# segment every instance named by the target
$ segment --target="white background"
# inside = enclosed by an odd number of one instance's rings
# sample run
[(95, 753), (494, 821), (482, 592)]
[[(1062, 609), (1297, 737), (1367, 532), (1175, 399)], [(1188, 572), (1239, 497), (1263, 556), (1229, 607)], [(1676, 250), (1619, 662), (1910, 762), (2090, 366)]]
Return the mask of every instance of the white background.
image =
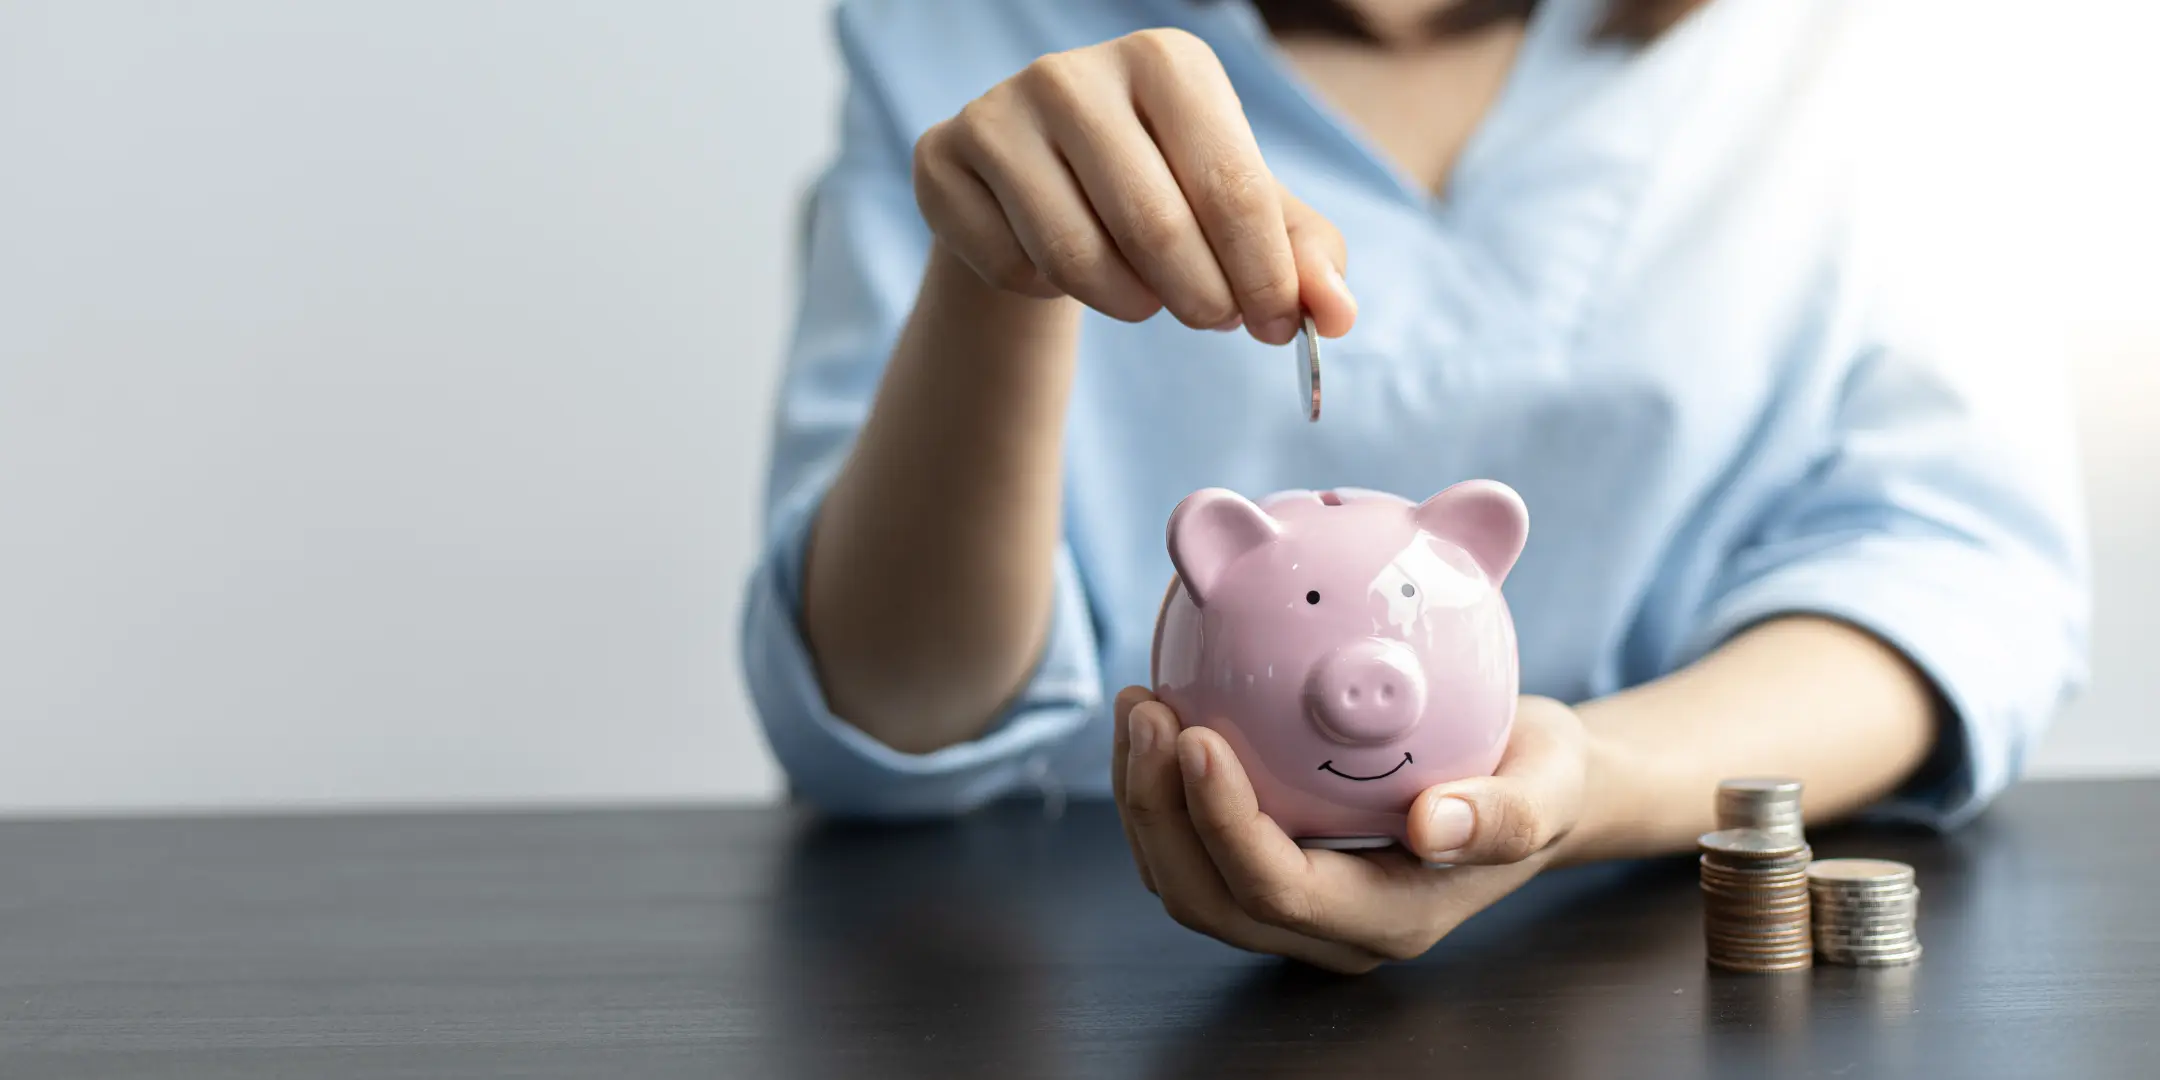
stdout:
[[(0, 812), (328, 804), (772, 798), (779, 778), (749, 716), (736, 662), (737, 593), (752, 563), (767, 411), (792, 304), (787, 257), (796, 201), (830, 148), (838, 72), (821, 3), (143, 3), (0, 0)], [(2160, 399), (2160, 226), (2148, 48), (2160, 27), (2139, 3), (2006, 4), (2033, 25), (1981, 56), (2035, 103), (2001, 133), (2000, 165), (2056, 192), (2037, 212), (2056, 244), (2045, 257), (2069, 296), (2100, 579), (2093, 693), (2058, 725), (2037, 766), (2048, 773), (2160, 772), (2160, 731), (2144, 707), (2160, 690), (2160, 441), (2151, 422)]]

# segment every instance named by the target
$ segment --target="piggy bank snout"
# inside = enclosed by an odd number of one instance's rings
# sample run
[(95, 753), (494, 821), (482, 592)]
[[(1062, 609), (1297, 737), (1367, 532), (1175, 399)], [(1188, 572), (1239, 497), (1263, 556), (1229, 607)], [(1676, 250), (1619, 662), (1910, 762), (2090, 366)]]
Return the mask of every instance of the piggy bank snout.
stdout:
[(1308, 713), (1325, 735), (1336, 741), (1357, 744), (1387, 743), (1408, 733), (1418, 722), (1426, 705), (1427, 688), (1419, 656), (1404, 643), (1368, 637), (1339, 647), (1322, 657), (1309, 672), (1304, 692)]

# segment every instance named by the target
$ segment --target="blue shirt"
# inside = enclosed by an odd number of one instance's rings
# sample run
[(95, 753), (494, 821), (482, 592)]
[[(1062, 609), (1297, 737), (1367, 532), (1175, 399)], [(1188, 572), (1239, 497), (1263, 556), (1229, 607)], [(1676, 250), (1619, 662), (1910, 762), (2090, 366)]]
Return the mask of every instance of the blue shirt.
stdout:
[[(1419, 499), (1463, 478), (1497, 478), (1521, 492), (1532, 512), (1529, 545), (1504, 587), (1518, 627), (1524, 691), (1580, 702), (1673, 672), (1753, 622), (1785, 612), (1826, 613), (1866, 628), (1906, 653), (1934, 680), (1955, 716), (1931, 769), (1878, 811), (1952, 827), (2013, 781), (2062, 699), (2083, 682), (2088, 593), (2081, 499), (2062, 369), (2010, 331), (2009, 308), (1972, 299), (1945, 318), (1903, 297), (1930, 267), (1877, 256), (1864, 149), (1845, 133), (1872, 104), (1848, 71), (1871, 4), (1716, 0), (1649, 47), (1594, 43), (1594, 0), (1544, 0), (1502, 94), (1459, 160), (1444, 200), (1423, 192), (1300, 82), (1241, 0), (860, 0), (842, 5), (835, 24), (847, 71), (841, 152), (817, 185), (803, 253), (801, 301), (775, 418), (763, 559), (750, 582), (742, 621), (746, 679), (771, 746), (800, 797), (836, 813), (883, 815), (952, 814), (1016, 792), (1108, 795), (1109, 701), (1119, 686), (1147, 682), (1152, 627), (1170, 570), (1162, 528), (1174, 504), (1194, 489), (1377, 488)], [(1191, 331), (1164, 314), (1138, 325), (1085, 316), (1067, 434), (1064, 521), (1050, 643), (1021, 695), (981, 738), (920, 756), (894, 751), (831, 714), (800, 634), (802, 563), (811, 520), (864, 417), (915, 293), (931, 239), (913, 202), (909, 156), (918, 134), (1039, 56), (1169, 24), (1206, 39), (1225, 65), (1276, 177), (1343, 231), (1360, 312), (1354, 332), (1327, 345), (1325, 416), (1311, 425), (1297, 405), (1294, 356), (1241, 335)]]

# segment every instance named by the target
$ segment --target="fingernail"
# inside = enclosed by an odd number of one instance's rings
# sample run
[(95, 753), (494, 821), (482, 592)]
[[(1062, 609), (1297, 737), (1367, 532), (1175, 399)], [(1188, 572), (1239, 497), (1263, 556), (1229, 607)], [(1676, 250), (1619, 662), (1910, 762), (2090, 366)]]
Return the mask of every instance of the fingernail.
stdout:
[(1191, 740), (1181, 740), (1178, 751), (1179, 760), (1185, 779), (1189, 781), (1197, 781), (1205, 778), (1208, 768), (1208, 757), (1205, 747), (1196, 739)]
[(1257, 336), (1263, 341), (1271, 343), (1284, 343), (1296, 333), (1297, 321), (1289, 318), (1279, 318), (1270, 321), (1260, 327)]
[(1221, 324), (1211, 328), (1217, 332), (1232, 332), (1243, 325), (1242, 314), (1236, 314)]
[(1323, 263), (1323, 276), (1328, 285), (1346, 298), (1350, 295), (1348, 286), (1339, 270), (1331, 263)]
[(1130, 732), (1130, 749), (1132, 758), (1138, 759), (1152, 751), (1155, 739), (1155, 727), (1150, 719), (1136, 712), (1129, 720)]
[(1440, 861), (1467, 845), (1471, 840), (1475, 826), (1475, 811), (1468, 801), (1457, 797), (1450, 796), (1433, 799), (1427, 812), (1428, 859)]

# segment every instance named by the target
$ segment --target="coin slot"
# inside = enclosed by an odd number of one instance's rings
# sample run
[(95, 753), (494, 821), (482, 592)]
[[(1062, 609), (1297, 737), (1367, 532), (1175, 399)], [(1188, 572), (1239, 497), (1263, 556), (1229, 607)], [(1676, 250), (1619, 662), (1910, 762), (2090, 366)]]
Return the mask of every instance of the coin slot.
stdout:
[(1331, 506), (1339, 506), (1343, 505), (1343, 501), (1339, 495), (1333, 491), (1322, 491), (1318, 496), (1320, 500), (1324, 505)]

